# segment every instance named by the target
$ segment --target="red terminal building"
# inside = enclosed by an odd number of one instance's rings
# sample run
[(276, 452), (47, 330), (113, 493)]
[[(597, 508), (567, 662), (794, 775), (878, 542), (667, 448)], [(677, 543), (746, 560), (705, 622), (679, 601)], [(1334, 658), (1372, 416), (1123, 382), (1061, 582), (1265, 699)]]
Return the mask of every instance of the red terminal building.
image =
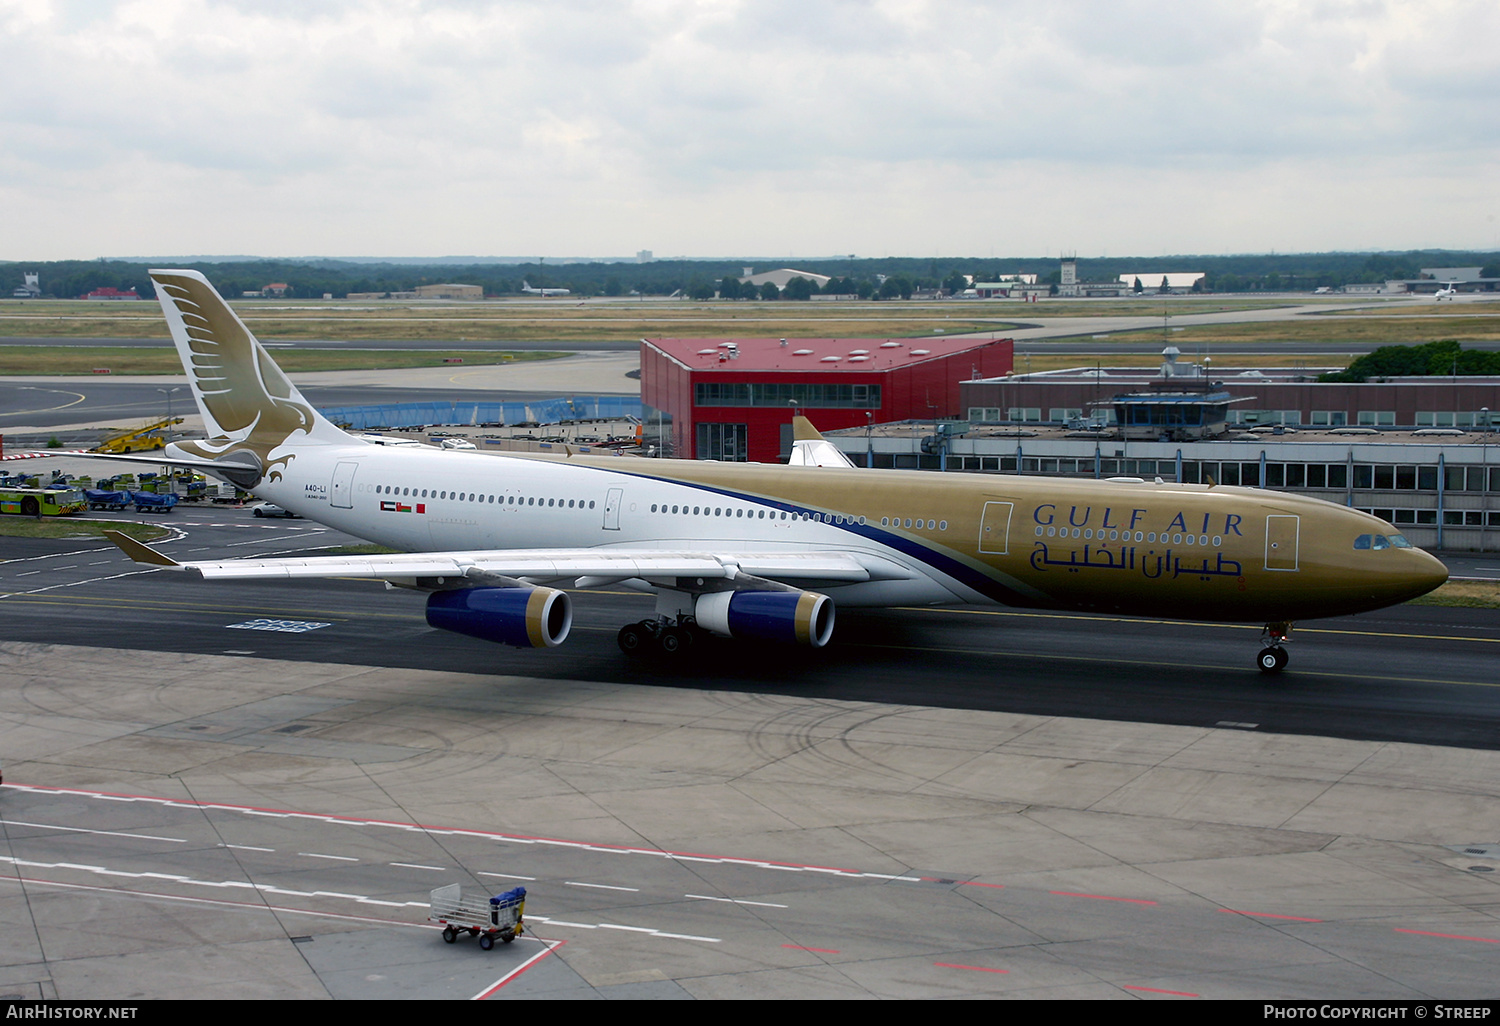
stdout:
[(1014, 340), (961, 338), (886, 339), (742, 339), (642, 339), (641, 379), (646, 441), (672, 457), (773, 463), (784, 459), (791, 449), (791, 417), (799, 411), (823, 431), (875, 423), (962, 417), (960, 381), (1008, 375), (1013, 369)]

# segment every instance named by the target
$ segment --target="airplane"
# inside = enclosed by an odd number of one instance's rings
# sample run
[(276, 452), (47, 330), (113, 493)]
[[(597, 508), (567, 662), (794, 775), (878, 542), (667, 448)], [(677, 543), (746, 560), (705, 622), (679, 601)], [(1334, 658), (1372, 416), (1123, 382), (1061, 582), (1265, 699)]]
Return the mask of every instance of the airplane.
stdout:
[(521, 291), (524, 294), (542, 296), (542, 297), (565, 296), (570, 294), (570, 290), (566, 288), (534, 288), (529, 286), (529, 282), (523, 280), (523, 285)]
[(1444, 283), (1444, 287), (1437, 290), (1434, 294), (1436, 301), (1440, 302), (1445, 299), (1452, 300), (1457, 295), (1456, 281)]
[(523, 648), (563, 645), (574, 619), (567, 588), (627, 587), (656, 595), (654, 616), (619, 629), (618, 644), (628, 654), (676, 658), (707, 634), (820, 648), (832, 637), (836, 608), (985, 604), (1264, 625), (1261, 672), (1281, 672), (1292, 622), (1372, 610), (1420, 596), (1447, 580), (1444, 565), (1374, 516), (1309, 497), (1248, 488), (1125, 479), (1102, 480), (856, 469), (801, 416), (795, 422), (794, 466), (565, 454), (495, 453), (375, 444), (342, 432), (312, 408), (201, 273), (153, 269), (151, 276), (209, 437), (172, 442), (157, 460), (209, 472), (295, 514), (399, 551), (390, 555), (182, 561), (115, 532), (110, 538), (136, 562), (203, 579), (362, 577), (425, 593), (427, 623), (436, 628)]

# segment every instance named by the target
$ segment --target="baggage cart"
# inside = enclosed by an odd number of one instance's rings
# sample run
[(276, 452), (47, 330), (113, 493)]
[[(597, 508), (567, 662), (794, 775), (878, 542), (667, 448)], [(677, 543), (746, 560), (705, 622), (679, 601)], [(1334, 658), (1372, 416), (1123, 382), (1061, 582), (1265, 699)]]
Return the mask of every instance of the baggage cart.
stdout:
[(133, 501), (130, 491), (114, 491), (99, 489), (84, 489), (84, 494), (91, 510), (113, 510), (118, 511), (126, 509)]
[(429, 921), (443, 924), (442, 936), (446, 943), (454, 943), (460, 933), (466, 932), (472, 937), (477, 936), (482, 950), (491, 950), (497, 938), (503, 943), (510, 943), (522, 932), (526, 888), (518, 887), (495, 896), (479, 898), (465, 898), (458, 883), (434, 889), (430, 893), (431, 906)]
[(178, 497), (172, 493), (157, 494), (143, 491), (133, 492), (132, 499), (136, 513), (154, 513), (169, 514), (178, 501)]

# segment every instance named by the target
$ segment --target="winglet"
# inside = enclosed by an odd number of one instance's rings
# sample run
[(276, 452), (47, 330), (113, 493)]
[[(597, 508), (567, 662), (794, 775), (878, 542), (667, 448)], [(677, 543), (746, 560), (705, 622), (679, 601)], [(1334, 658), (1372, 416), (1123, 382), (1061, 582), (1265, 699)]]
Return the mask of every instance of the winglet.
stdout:
[(179, 569), (183, 566), (168, 556), (118, 531), (106, 530), (102, 533), (136, 563)]

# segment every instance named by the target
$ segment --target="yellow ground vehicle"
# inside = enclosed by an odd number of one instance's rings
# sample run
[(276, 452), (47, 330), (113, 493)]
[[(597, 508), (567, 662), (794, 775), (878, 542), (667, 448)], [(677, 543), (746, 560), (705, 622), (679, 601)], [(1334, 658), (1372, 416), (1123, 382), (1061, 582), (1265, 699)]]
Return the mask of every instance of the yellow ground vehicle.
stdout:
[(83, 512), (87, 510), (88, 504), (81, 490), (69, 488), (0, 488), (0, 513), (30, 516), (57, 516)]
[(183, 422), (183, 417), (163, 418), (139, 428), (122, 432), (105, 439), (92, 451), (100, 453), (121, 454), (158, 450), (165, 447), (167, 439), (163, 434), (156, 434)]

